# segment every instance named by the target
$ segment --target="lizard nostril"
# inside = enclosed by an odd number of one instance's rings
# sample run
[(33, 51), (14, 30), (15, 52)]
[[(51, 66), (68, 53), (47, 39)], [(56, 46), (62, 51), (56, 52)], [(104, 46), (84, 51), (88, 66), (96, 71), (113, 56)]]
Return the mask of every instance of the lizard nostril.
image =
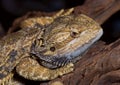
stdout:
[(45, 47), (46, 46), (42, 44), (41, 47)]
[(53, 53), (55, 51), (55, 47), (50, 47), (50, 49)]

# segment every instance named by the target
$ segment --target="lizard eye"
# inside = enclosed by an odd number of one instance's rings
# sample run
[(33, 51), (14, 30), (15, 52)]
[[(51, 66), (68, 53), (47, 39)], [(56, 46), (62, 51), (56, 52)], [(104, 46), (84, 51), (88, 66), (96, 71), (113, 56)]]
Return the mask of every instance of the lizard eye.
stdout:
[(73, 31), (71, 33), (71, 37), (75, 38), (76, 37), (78, 36), (78, 33)]
[(56, 50), (55, 47), (50, 47), (50, 51), (54, 52)]

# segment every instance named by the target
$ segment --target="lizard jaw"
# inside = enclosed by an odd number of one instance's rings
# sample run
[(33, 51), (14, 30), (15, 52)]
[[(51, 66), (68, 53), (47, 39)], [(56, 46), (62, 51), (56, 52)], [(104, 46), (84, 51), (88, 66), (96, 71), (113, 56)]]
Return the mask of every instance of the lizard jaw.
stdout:
[(61, 67), (65, 65), (66, 65), (71, 62), (71, 60), (64, 56), (59, 57), (61, 56), (57, 55), (59, 56), (46, 56), (42, 55), (38, 52), (34, 53), (36, 52), (32, 53), (32, 55), (36, 56), (38, 58), (38, 62), (42, 65), (51, 69), (53, 69)]

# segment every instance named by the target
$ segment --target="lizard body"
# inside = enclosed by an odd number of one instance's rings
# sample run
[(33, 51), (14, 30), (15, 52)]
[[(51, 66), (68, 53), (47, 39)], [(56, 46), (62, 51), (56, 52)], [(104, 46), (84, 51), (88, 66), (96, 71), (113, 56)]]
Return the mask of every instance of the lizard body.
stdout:
[(63, 11), (61, 11), (53, 17), (41, 17), (31, 18), (26, 20), (21, 23), (21, 30), (15, 33), (10, 34), (2, 38), (0, 42), (0, 84), (5, 84), (5, 82), (9, 80), (12, 76), (13, 70), (16, 70), (17, 73), (23, 77), (27, 79), (34, 80), (50, 80), (62, 75), (66, 74), (74, 70), (74, 63), (81, 58), (81, 54), (86, 51), (89, 47), (101, 37), (103, 32), (102, 29), (95, 21), (88, 17), (82, 14), (78, 15), (73, 15), (69, 13), (73, 12), (71, 8), (69, 11), (62, 15)]

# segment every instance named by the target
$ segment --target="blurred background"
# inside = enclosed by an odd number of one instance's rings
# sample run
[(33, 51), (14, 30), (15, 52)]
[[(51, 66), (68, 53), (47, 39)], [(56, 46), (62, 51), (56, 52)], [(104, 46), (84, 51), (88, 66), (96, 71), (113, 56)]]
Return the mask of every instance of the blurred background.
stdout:
[(59, 10), (63, 8), (68, 8), (80, 5), (85, 1), (83, 0), (74, 0), (74, 2), (73, 4), (73, 0), (69, 0), (69, 2), (66, 0), (0, 0), (0, 11), (1, 9), (0, 17), (0, 21), (4, 28), (6, 29), (11, 26), (11, 24), (15, 18), (19, 17), (25, 14), (30, 11), (39, 11), (50, 12)]
[[(68, 0), (70, 1), (66, 0), (0, 0), (0, 27), (4, 29), (0, 29), (3, 30), (6, 32), (7, 32), (8, 28), (11, 27), (12, 24), (15, 19), (26, 14), (27, 12), (32, 11), (38, 11), (51, 12), (59, 10), (63, 8), (64, 8), (64, 9), (73, 7), (78, 6), (83, 4), (85, 0)], [(107, 42), (109, 43), (114, 41), (115, 40), (120, 37), (120, 12), (118, 12), (116, 13), (105, 22), (102, 26), (104, 29), (104, 33), (105, 31), (104, 37), (102, 39)], [(0, 35), (5, 34), (3, 33), (4, 32), (0, 33)]]

